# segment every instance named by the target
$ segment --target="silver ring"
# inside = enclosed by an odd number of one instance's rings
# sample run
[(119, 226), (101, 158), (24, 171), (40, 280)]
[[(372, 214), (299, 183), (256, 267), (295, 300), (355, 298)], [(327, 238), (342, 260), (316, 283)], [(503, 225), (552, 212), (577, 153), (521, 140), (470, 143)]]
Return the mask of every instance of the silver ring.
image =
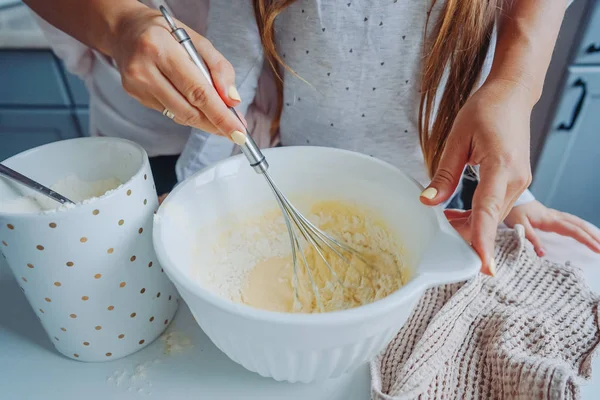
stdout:
[(175, 115), (169, 110), (165, 108), (162, 113), (165, 116), (172, 120), (175, 118)]

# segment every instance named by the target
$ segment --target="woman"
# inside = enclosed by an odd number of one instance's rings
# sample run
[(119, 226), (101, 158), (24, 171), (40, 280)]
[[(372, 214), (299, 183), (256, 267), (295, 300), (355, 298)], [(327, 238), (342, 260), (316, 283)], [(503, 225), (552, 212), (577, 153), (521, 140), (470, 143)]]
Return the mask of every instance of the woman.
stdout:
[[(430, 1), (366, 1), (256, 0), (235, 3), (213, 1), (209, 8), (207, 39), (187, 28), (210, 70), (217, 87), (214, 91), (170, 35), (159, 12), (133, 0), (122, 1), (117, 8), (110, 0), (79, 2), (75, 0), (27, 0), (28, 4), (43, 18), (89, 46), (111, 57), (119, 68), (125, 90), (143, 104), (182, 124), (197, 128), (190, 137), (178, 162), (178, 176), (183, 179), (208, 163), (231, 154), (234, 142), (244, 142), (244, 126), (229, 113), (227, 106), (236, 106), (244, 113), (255, 96), (265, 60), (279, 76), (276, 95), (278, 107), (272, 131), (278, 131), (283, 145), (313, 144), (345, 148), (370, 154), (396, 165), (423, 183), (431, 181), (420, 197), (426, 205), (444, 204), (452, 197), (466, 164), (479, 166), (480, 182), (475, 192), (472, 211), (447, 210), (446, 216), (481, 256), (483, 272), (494, 275), (494, 237), (499, 222), (522, 223), (540, 256), (544, 251), (533, 227), (572, 236), (600, 253), (600, 235), (576, 217), (548, 209), (532, 199), (532, 195), (520, 196), (531, 181), (529, 162), (529, 120), (532, 107), (539, 98), (545, 74), (567, 1), (540, 0), (521, 2), (466, 0)], [(184, 0), (171, 2), (176, 15), (188, 22), (194, 18), (186, 13)]]

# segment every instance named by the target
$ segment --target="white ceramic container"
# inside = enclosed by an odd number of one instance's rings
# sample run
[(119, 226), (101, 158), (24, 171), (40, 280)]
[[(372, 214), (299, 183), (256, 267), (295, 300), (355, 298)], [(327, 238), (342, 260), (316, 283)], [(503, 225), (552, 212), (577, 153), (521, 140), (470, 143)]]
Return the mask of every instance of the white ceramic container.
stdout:
[(418, 200), (422, 187), (395, 168), (374, 158), (347, 151), (314, 147), (271, 148), (264, 153), (271, 165), (272, 176), (283, 192), (291, 196), (312, 197), (316, 200), (347, 200), (377, 211), (401, 240), (405, 250), (405, 258), (412, 271), (409, 282), (390, 296), (370, 304), (353, 309), (322, 314), (298, 314), (271, 312), (232, 302), (204, 288), (191, 271), (196, 251), (210, 251), (210, 241), (198, 239), (206, 236), (206, 230), (220, 219), (244, 221), (254, 210), (277, 207), (264, 178), (252, 170), (243, 156), (236, 156), (199, 172), (175, 188), (156, 214), (153, 237), (157, 256), (191, 310), (198, 323), (215, 345), (236, 362), (263, 376), (293, 382), (310, 382), (335, 377), (370, 360), (384, 348), (404, 324), (416, 303), (426, 289), (435, 285), (465, 280), (478, 273), (481, 263), (476, 254), (450, 226), (440, 209), (424, 207)]
[[(115, 138), (82, 138), (51, 143), (25, 152), (6, 160), (4, 164), (49, 186), (75, 173), (84, 182), (118, 178), (123, 184), (110, 193), (70, 209), (41, 213), (26, 213), (0, 212), (0, 248), (34, 311), (57, 350), (66, 356), (77, 360), (92, 362), (112, 360), (133, 353), (149, 344), (163, 332), (177, 309), (178, 294), (155, 258), (151, 240), (153, 215), (158, 205), (147, 155), (141, 147), (129, 141)], [(7, 202), (21, 195), (23, 188), (0, 178), (0, 203)]]

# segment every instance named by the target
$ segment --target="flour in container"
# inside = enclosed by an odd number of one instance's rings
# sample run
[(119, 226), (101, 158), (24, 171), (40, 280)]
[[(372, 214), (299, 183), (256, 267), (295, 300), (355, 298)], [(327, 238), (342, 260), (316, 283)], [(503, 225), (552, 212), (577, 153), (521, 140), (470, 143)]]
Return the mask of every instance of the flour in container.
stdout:
[[(69, 175), (50, 186), (51, 189), (61, 194), (76, 203), (86, 204), (95, 200), (99, 197), (110, 193), (121, 185), (121, 181), (116, 178), (112, 178), (90, 181), (81, 180), (77, 175)], [(0, 211), (8, 213), (38, 213), (43, 212), (48, 213), (67, 210), (76, 206), (76, 204), (61, 204), (38, 193), (34, 193), (30, 196), (23, 196), (15, 198), (11, 200), (0, 202)]]
[[(219, 237), (208, 262), (204, 262), (195, 269), (196, 277), (205, 287), (219, 295), (237, 302), (272, 311), (309, 313), (334, 311), (352, 308), (384, 298), (398, 289), (408, 280), (408, 270), (403, 262), (401, 246), (384, 222), (356, 206), (336, 201), (325, 201), (313, 205), (306, 215), (316, 226), (357, 250), (364, 256), (364, 260), (351, 254), (345, 253), (346, 262), (332, 251), (323, 252), (335, 274), (330, 271), (313, 247), (303, 243), (304, 253), (310, 267), (310, 275), (299, 258), (297, 292), (294, 288), (294, 278), (289, 237), (283, 220), (278, 209), (233, 227)], [(318, 287), (320, 302), (314, 296), (313, 283)]]

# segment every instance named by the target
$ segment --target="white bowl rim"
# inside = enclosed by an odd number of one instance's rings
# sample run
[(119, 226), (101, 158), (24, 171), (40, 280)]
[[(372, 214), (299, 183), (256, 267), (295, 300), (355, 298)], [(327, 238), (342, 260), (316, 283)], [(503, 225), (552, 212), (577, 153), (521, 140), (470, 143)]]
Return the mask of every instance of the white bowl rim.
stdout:
[[(153, 239), (155, 251), (162, 268), (173, 278), (173, 282), (201, 299), (226, 312), (247, 319), (265, 322), (307, 326), (308, 325), (336, 325), (340, 323), (354, 323), (374, 318), (382, 314), (386, 314), (401, 305), (408, 299), (430, 287), (439, 284), (430, 274), (415, 272), (408, 282), (391, 294), (372, 303), (349, 309), (320, 313), (294, 313), (271, 311), (236, 302), (219, 295), (205, 288), (196, 280), (192, 279), (179, 268), (170, 266), (175, 264), (169, 256), (160, 238), (160, 232), (162, 228), (161, 219), (166, 205), (174, 199), (185, 183), (194, 181), (198, 176), (208, 173), (224, 164), (248, 162), (243, 153), (220, 161), (197, 172), (176, 186), (165, 199), (156, 214), (153, 226)], [(390, 164), (376, 158), (356, 152), (342, 149), (319, 146), (287, 146), (262, 150), (265, 156), (275, 152), (279, 153), (302, 150), (312, 152), (324, 151), (344, 154), (359, 158), (367, 159), (395, 172), (401, 174), (423, 191), (423, 186), (414, 179)], [(440, 230), (449, 233), (454, 236), (459, 236), (446, 220), (440, 206), (428, 207), (429, 212), (434, 213)], [(464, 280), (459, 277), (456, 281)], [(449, 280), (445, 283), (454, 283)]]
[[(130, 146), (133, 150), (139, 151), (142, 158), (142, 162), (140, 166), (132, 176), (127, 181), (118, 186), (123, 188), (139, 176), (149, 163), (148, 157), (144, 148), (137, 143), (127, 139), (117, 137), (101, 136), (92, 136), (90, 137), (81, 137), (62, 140), (41, 145), (24, 151), (14, 155), (1, 162), (3, 163), (29, 155), (34, 152), (41, 151), (48, 147), (61, 145), (66, 142), (83, 141), (112, 142), (114, 143), (119, 142), (122, 144)], [(66, 215), (70, 212), (95, 203), (99, 200), (109, 199), (117, 194), (116, 188), (109, 193), (101, 195), (92, 203), (82, 204), (82, 202), (76, 202), (75, 207), (67, 208), (53, 213), (49, 210), (38, 212), (4, 212), (0, 210), (0, 217), (19, 218), (24, 219), (45, 217), (46, 216), (52, 216), (53, 219)]]

